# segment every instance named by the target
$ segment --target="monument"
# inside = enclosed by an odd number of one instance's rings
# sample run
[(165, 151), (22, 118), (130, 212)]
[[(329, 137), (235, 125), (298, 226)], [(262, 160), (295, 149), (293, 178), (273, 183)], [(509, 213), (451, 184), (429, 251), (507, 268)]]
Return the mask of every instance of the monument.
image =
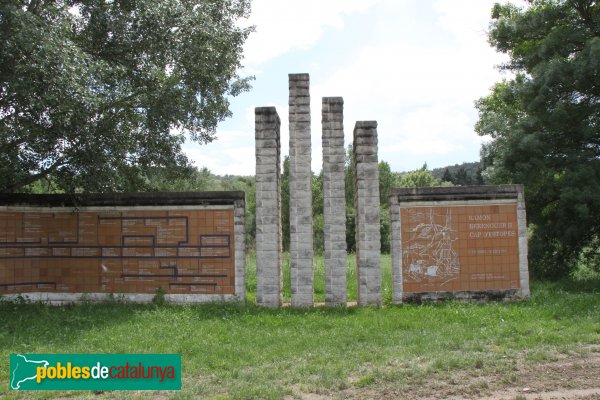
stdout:
[(282, 260), (281, 205), (280, 189), (281, 185), (280, 162), (280, 119), (274, 107), (257, 107), (255, 111), (256, 179), (256, 228), (257, 304), (262, 306), (279, 307), (282, 302), (282, 275), (281, 264)]
[(322, 143), (323, 155), (324, 241), (325, 287), (326, 293), (325, 301), (327, 306), (345, 306), (347, 301), (346, 290), (346, 258), (347, 254), (346, 243), (346, 213), (345, 190), (345, 157), (343, 119), (343, 99), (339, 97), (323, 97), (322, 102)]
[(527, 255), (527, 237), (525, 207), (522, 185), (502, 185), (498, 186), (479, 186), (395, 189), (390, 193), (390, 206), (392, 237), (392, 258), (394, 303), (450, 298), (473, 299), (500, 299), (523, 298), (529, 296), (529, 285)]
[(180, 303), (226, 301), (245, 301), (244, 192), (206, 192), (202, 193), (139, 193), (67, 195), (0, 194), (0, 295), (11, 297), (23, 295), (31, 299), (55, 303), (78, 301), (82, 296), (90, 300), (103, 300), (113, 293), (131, 301), (150, 301), (158, 289), (164, 293), (167, 300)]

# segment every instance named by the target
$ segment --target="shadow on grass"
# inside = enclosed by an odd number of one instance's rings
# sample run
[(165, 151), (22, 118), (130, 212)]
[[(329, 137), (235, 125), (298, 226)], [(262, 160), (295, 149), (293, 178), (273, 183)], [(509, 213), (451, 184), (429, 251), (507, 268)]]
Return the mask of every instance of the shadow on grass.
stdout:
[(600, 293), (600, 277), (582, 280), (573, 280), (567, 279), (560, 281), (554, 283), (557, 288), (561, 288), (563, 291), (567, 291), (573, 293)]
[(543, 309), (550, 310), (555, 317), (566, 318), (584, 317), (600, 309), (597, 296), (600, 292), (600, 279), (582, 281), (567, 280), (555, 282), (532, 281), (532, 296), (530, 300), (501, 303), (467, 303), (459, 301), (450, 301), (417, 305), (392, 305), (381, 307), (328, 307), (298, 308), (284, 307), (275, 309), (259, 307), (253, 304), (204, 304), (200, 305), (146, 304), (128, 303), (116, 301), (96, 303), (86, 302), (57, 307), (39, 303), (25, 303), (0, 301), (0, 349), (26, 352), (29, 346), (38, 347), (57, 346), (65, 349), (77, 342), (80, 335), (92, 330), (98, 330), (130, 324), (135, 327), (140, 317), (152, 319), (160, 326), (161, 322), (172, 323), (177, 320), (168, 317), (177, 314), (186, 314), (196, 322), (216, 320), (243, 321), (249, 318), (264, 321), (282, 320), (286, 323), (306, 317), (315, 320), (336, 320), (357, 317), (361, 319), (393, 318), (399, 321), (428, 311), (435, 311), (439, 318), (444, 318), (446, 309), (460, 309), (464, 312), (472, 313), (474, 318), (496, 309), (520, 309), (527, 312)]
[(296, 318), (304, 316), (323, 317), (333, 319), (351, 316), (357, 312), (356, 308), (335, 307), (329, 308), (291, 308), (287, 307), (275, 309), (259, 307), (251, 304), (246, 305), (227, 303), (188, 305), (178, 305), (166, 303), (162, 305), (131, 303), (117, 301), (76, 303), (59, 306), (53, 306), (38, 302), (0, 301), (0, 348), (23, 351), (30, 345), (40, 346), (49, 345), (65, 347), (77, 341), (80, 334), (93, 330), (99, 330), (125, 324), (143, 314), (152, 319), (152, 314), (171, 314), (181, 312), (190, 313), (198, 322), (212, 320), (234, 320), (249, 317), (261, 317)]
[(139, 313), (157, 307), (152, 304), (134, 304), (112, 301), (96, 303), (86, 302), (69, 304), (60, 306), (53, 306), (40, 302), (0, 301), (0, 317), (2, 321), (0, 325), (0, 348), (9, 349), (13, 351), (26, 351), (27, 347), (52, 344), (62, 346), (71, 344), (77, 341), (79, 334), (91, 330), (124, 323)]

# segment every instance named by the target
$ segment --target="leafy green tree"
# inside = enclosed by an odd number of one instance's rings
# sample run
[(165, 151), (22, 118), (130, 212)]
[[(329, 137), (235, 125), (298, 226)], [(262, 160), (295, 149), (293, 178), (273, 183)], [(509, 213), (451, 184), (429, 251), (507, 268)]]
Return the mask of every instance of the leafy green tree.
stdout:
[(466, 170), (462, 167), (460, 167), (455, 176), (453, 183), (457, 185), (464, 186), (470, 185), (472, 184), (472, 180), (471, 179), (468, 175)]
[(230, 115), (228, 98), (249, 89), (249, 78), (239, 78), (237, 71), (241, 67), (242, 47), (251, 29), (240, 28), (237, 20), (249, 14), (249, 0), (166, 0), (162, 1), (140, 0), (71, 0), (67, 1), (21, 0), (3, 0), (0, 4), (0, 172), (0, 192), (26, 191), (27, 186), (44, 178), (66, 192), (128, 190), (143, 183), (147, 171), (159, 167), (187, 169), (188, 161), (180, 149), (186, 135), (201, 143), (214, 139), (217, 123)]
[(454, 177), (453, 176), (451, 172), (450, 172), (448, 168), (445, 168), (444, 173), (441, 179), (442, 181), (449, 182), (453, 182)]
[(392, 172), (389, 164), (385, 161), (380, 161), (378, 165), (379, 173), (380, 204), (384, 207), (389, 207), (389, 193), (390, 189), (394, 188), (396, 181), (396, 175)]
[(346, 212), (346, 236), (347, 252), (354, 252), (356, 249), (356, 242), (355, 233), (356, 223), (354, 203), (355, 184), (354, 183), (354, 174), (353, 157), (352, 144), (349, 144), (346, 149), (345, 164), (345, 190)]
[(178, 192), (197, 191), (210, 191), (221, 190), (221, 182), (213, 176), (208, 168), (204, 167), (200, 169), (192, 168), (182, 176), (175, 171), (167, 168), (156, 168), (149, 170), (145, 173), (146, 179), (142, 187), (137, 188), (146, 191)]
[(380, 230), (381, 252), (384, 253), (389, 253), (391, 249), (390, 238), (391, 221), (389, 215), (389, 195), (390, 189), (395, 188), (396, 178), (396, 174), (393, 173), (389, 164), (385, 161), (380, 161), (378, 165), (379, 173), (380, 206)]
[(477, 168), (475, 177), (474, 182), (474, 184), (479, 185), (483, 185), (485, 184), (485, 180), (483, 176), (483, 168), (479, 167), (480, 168)]
[[(465, 185), (464, 181), (468, 181), (468, 184), (485, 184), (482, 174), (483, 165), (480, 160), (475, 162), (464, 162), (460, 164), (450, 165), (445, 167), (432, 169), (431, 172), (434, 177), (443, 181), (458, 185), (460, 184)], [(463, 183), (458, 183), (457, 176), (460, 170), (464, 170), (464, 174), (462, 178)]]
[(318, 175), (312, 174), (312, 201), (313, 223), (313, 248), (316, 254), (322, 254), (324, 250), (324, 187), (323, 170)]
[(483, 147), (482, 154), (486, 169), (485, 174), (495, 183), (521, 183), (525, 185), (529, 221), (533, 232), (530, 255), (535, 274), (547, 276), (565, 275), (573, 268), (583, 249), (597, 242), (600, 230), (600, 2), (586, 0), (531, 0), (525, 10), (510, 4), (493, 6), (489, 41), (497, 50), (511, 56), (503, 68), (514, 73), (516, 77), (496, 84), (489, 96), (478, 100), (479, 120), (475, 129), (482, 135), (489, 135), (493, 141)]
[(407, 188), (414, 187), (421, 187), (442, 186), (442, 181), (434, 177), (432, 173), (428, 169), (426, 162), (420, 169), (415, 171), (402, 174), (399, 178), (397, 183), (399, 187)]

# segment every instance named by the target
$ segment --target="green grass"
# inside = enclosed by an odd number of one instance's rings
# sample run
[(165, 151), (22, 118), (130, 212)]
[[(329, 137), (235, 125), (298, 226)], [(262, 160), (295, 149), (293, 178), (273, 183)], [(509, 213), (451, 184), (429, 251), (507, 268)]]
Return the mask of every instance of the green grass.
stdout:
[[(325, 271), (324, 260), (322, 256), (315, 256), (313, 261), (314, 281), (314, 302), (321, 303), (325, 302)], [(391, 257), (388, 253), (381, 256), (382, 281), (382, 299), (384, 304), (391, 304), (393, 300), (392, 281)], [(256, 261), (255, 254), (251, 254), (246, 258), (247, 275), (246, 273), (247, 287), (247, 294), (246, 298), (248, 303), (255, 303), (256, 297)], [(356, 265), (355, 255), (347, 255), (347, 301), (352, 302), (357, 301), (357, 288)], [(284, 253), (282, 263), (283, 283), (283, 294), (284, 302), (290, 303), (290, 264), (289, 253)]]
[[(433, 304), (357, 308), (265, 309), (252, 305), (219, 305), (179, 306), (164, 304), (85, 303), (60, 307), (36, 304), (0, 302), (0, 350), (4, 358), (0, 366), (0, 397), (24, 399), (73, 396), (95, 398), (144, 398), (155, 395), (161, 398), (190, 398), (279, 399), (297, 392), (331, 393), (348, 388), (377, 387), (382, 384), (399, 387), (457, 371), (464, 371), (469, 374), (499, 374), (501, 380), (512, 383), (518, 379), (515, 369), (517, 359), (532, 363), (549, 360), (564, 352), (585, 351), (586, 345), (600, 344), (600, 279), (555, 283), (534, 283), (530, 301), (480, 304), (452, 302)], [(33, 392), (8, 392), (8, 354), (21, 353), (181, 353), (183, 362), (183, 390), (179, 392), (149, 393), (113, 392), (95, 393)], [(316, 300), (323, 300), (322, 260), (317, 259)], [(248, 298), (253, 299), (255, 283), (252, 256), (248, 263)], [(382, 265), (389, 270), (389, 257), (383, 256)], [(349, 270), (349, 289), (356, 285)]]

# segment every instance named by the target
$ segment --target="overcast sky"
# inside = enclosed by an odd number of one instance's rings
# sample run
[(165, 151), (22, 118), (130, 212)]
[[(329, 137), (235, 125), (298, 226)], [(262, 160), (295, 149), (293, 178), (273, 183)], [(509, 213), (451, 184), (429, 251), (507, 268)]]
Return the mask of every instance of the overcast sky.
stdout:
[(398, 172), (419, 169), (425, 162), (432, 168), (479, 159), (479, 151), (482, 140), (473, 130), (477, 117), (473, 101), (488, 94), (491, 86), (506, 76), (495, 68), (506, 59), (490, 47), (486, 37), (492, 6), (498, 0), (252, 0), (252, 16), (245, 23), (257, 27), (246, 43), (243, 75), (252, 75), (256, 77), (251, 91), (230, 100), (233, 117), (219, 124), (217, 141), (207, 145), (185, 144), (184, 149), (197, 167), (206, 167), (216, 174), (253, 175), (255, 170), (254, 137), (254, 107), (275, 105), (281, 119), (282, 155), (288, 155), (288, 73), (309, 73), (311, 82), (312, 144), (312, 169), (317, 173), (321, 168), (321, 97), (326, 96), (340, 96), (344, 98), (344, 125), (346, 146), (351, 142), (355, 121), (374, 120), (378, 121), (379, 160), (386, 160)]

